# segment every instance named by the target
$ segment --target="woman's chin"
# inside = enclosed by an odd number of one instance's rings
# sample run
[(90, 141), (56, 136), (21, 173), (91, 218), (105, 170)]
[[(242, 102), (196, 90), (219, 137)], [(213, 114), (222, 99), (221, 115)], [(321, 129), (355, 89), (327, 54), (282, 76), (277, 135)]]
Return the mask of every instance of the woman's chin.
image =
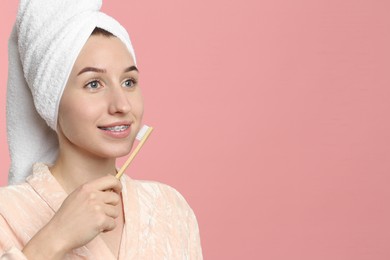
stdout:
[(109, 158), (117, 158), (126, 156), (130, 153), (131, 149), (131, 145), (130, 147), (125, 147), (127, 148), (113, 150), (107, 151), (106, 152), (104, 157)]

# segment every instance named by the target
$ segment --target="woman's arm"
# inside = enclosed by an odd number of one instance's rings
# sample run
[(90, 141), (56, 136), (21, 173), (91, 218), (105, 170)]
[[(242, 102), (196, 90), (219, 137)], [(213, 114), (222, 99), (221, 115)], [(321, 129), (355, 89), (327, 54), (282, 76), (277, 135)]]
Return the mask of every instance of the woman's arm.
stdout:
[(63, 259), (66, 253), (67, 253), (65, 243), (61, 242), (59, 238), (62, 234), (56, 232), (56, 229), (50, 225), (47, 225), (41, 229), (25, 246), (22, 251), (25, 256), (30, 260), (41, 259), (53, 259), (51, 260)]
[[(105, 176), (81, 186), (69, 195), (53, 217), (24, 247), (22, 251), (25, 256), (30, 260), (39, 259), (61, 259), (70, 251), (86, 244), (102, 232), (115, 229), (115, 219), (119, 214), (116, 206), (120, 201), (120, 194), (122, 187), (120, 181), (113, 176)], [(12, 258), (3, 258), (6, 259), (14, 259)], [(8, 245), (9, 248), (13, 247)]]

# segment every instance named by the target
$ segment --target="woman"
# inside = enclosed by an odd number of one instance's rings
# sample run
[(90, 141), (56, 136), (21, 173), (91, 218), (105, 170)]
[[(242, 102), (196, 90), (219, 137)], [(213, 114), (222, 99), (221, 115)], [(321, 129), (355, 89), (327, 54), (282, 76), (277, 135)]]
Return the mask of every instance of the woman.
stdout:
[[(198, 228), (195, 216), (183, 197), (171, 187), (155, 182), (135, 181), (124, 175), (119, 181), (114, 177), (116, 172), (115, 159), (129, 153), (142, 121), (143, 105), (139, 82), (139, 76), (131, 43), (124, 29), (111, 18), (99, 12), (100, 1), (76, 1), (52, 0), (49, 5), (42, 0), (20, 2), (16, 25), (10, 40), (10, 71), (8, 88), (8, 128), (11, 162), (10, 181), (17, 184), (0, 189), (0, 259), (202, 259)], [(48, 25), (47, 20), (57, 12), (63, 15), (58, 23)], [(11, 61), (14, 55), (20, 60), (24, 75), (20, 76), (21, 69)], [(25, 89), (19, 89), (25, 78), (32, 94), (26, 95)], [(33, 101), (34, 106), (33, 112), (44, 119), (45, 123), (31, 112), (31, 108), (23, 108)], [(27, 168), (34, 161), (47, 160), (42, 163), (36, 163), (32, 172)]]

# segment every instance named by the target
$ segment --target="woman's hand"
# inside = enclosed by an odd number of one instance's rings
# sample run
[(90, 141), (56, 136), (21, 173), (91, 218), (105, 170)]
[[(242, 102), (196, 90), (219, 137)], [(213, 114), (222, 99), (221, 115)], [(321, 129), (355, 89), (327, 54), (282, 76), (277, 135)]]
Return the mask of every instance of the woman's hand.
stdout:
[(114, 229), (116, 225), (115, 220), (119, 215), (122, 208), (118, 205), (121, 201), (120, 194), (122, 187), (120, 181), (113, 176), (109, 175), (84, 184), (71, 193), (65, 200), (50, 222), (40, 231), (30, 241), (23, 250), (24, 254), (29, 258), (34, 259), (43, 252), (50, 254), (50, 258), (44, 259), (61, 259), (65, 254), (71, 250), (85, 245), (102, 232), (110, 231)]

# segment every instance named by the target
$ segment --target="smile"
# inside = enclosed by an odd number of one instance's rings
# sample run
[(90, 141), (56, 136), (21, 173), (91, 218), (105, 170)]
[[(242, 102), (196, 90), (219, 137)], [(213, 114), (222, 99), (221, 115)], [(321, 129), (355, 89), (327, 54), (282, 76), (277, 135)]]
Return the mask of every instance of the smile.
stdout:
[(129, 125), (117, 125), (119, 126), (107, 127), (100, 127), (98, 128), (106, 131), (118, 132), (122, 132), (126, 130), (131, 126)]

